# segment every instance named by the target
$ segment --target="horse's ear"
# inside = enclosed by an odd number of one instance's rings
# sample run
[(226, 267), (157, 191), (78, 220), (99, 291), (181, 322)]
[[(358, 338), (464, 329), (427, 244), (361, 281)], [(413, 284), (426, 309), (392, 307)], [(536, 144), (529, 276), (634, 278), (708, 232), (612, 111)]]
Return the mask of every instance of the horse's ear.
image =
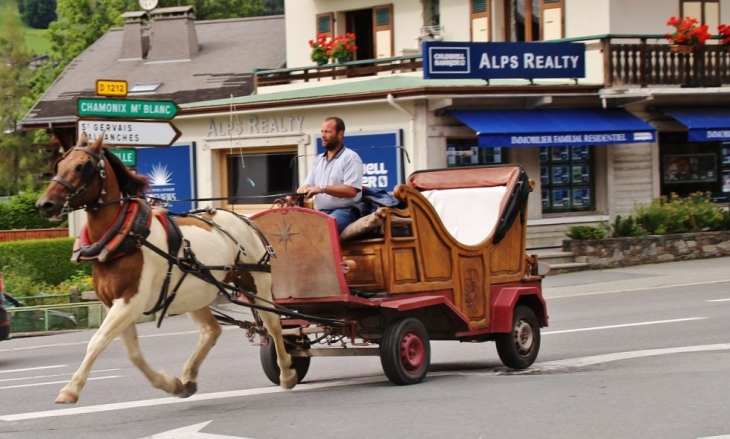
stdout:
[(94, 142), (89, 148), (97, 153), (101, 152), (101, 148), (105, 133), (103, 130)]
[(83, 131), (77, 142), (76, 146), (80, 147), (85, 146), (88, 142), (88, 137), (86, 133), (84, 132)]

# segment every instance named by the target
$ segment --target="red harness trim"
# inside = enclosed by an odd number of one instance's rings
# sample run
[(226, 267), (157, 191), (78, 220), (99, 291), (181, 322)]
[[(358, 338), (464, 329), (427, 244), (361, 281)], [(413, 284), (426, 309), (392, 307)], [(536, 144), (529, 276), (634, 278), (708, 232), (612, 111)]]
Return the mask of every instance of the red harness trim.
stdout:
[[(74, 243), (72, 261), (84, 260), (96, 260), (103, 262), (127, 255), (139, 247), (134, 238), (129, 235), (132, 230), (143, 226), (148, 232), (151, 225), (152, 216), (149, 207), (138, 200), (126, 201), (115, 218), (111, 227), (99, 241), (94, 243), (89, 239), (88, 225), (84, 225), (79, 236)], [(141, 212), (146, 214), (140, 218), (144, 224), (137, 224), (138, 217)], [(125, 242), (131, 244), (122, 246)]]

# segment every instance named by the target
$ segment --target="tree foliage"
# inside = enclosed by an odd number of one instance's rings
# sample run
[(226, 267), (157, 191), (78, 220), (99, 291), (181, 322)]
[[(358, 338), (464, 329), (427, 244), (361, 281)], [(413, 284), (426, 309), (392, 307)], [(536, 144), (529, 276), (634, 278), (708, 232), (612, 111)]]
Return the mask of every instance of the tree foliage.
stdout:
[(9, 13), (13, 9), (9, 7), (3, 12), (7, 17), (4, 29), (0, 36), (0, 88), (4, 95), (0, 105), (0, 195), (11, 195), (17, 193), (20, 188), (34, 182), (34, 172), (39, 164), (39, 155), (31, 149), (31, 138), (17, 128), (17, 123), (24, 115), (28, 108), (23, 104), (23, 97), (29, 94), (28, 80), (31, 74), (27, 66), (30, 56), (26, 48), (24, 36), (19, 18), (14, 14)]
[(47, 29), (50, 23), (56, 20), (56, 0), (18, 0), (18, 10), (24, 22), (29, 26), (36, 29)]

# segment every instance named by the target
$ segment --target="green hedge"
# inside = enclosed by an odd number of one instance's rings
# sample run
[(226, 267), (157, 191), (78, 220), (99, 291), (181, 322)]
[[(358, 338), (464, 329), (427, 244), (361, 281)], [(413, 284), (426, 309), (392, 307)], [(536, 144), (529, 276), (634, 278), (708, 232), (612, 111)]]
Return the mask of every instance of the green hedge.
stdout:
[(57, 285), (82, 272), (90, 275), (92, 263), (72, 263), (71, 260), (74, 238), (60, 238), (58, 239), (48, 239), (6, 242), (0, 243), (0, 268), (5, 276), (13, 274), (31, 278), (36, 284)]
[(38, 198), (43, 194), (38, 191), (28, 190), (23, 193), (18, 195), (12, 196), (8, 202), (0, 203), (0, 230), (27, 229), (37, 229), (48, 228), (67, 227), (68, 222), (66, 218), (61, 222), (52, 222), (42, 217), (36, 209), (35, 204)]

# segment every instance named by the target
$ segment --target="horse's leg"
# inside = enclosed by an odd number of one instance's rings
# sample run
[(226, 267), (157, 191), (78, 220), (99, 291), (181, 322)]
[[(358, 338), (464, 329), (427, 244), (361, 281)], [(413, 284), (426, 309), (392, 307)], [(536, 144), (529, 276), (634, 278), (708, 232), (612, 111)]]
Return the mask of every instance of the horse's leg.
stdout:
[[(293, 388), (298, 382), (298, 377), (296, 371), (291, 368), (291, 356), (286, 350), (284, 341), (282, 335), (281, 321), (279, 316), (269, 312), (261, 311), (259, 312), (265, 328), (274, 342), (277, 355), (277, 363), (281, 372), (280, 375), (280, 384), (282, 388), (289, 389)], [(271, 291), (271, 276), (269, 273), (257, 272), (251, 272), (256, 286), (257, 296), (270, 301), (274, 299)], [(264, 306), (271, 306), (270, 304), (258, 301), (258, 303)]]
[(111, 341), (133, 322), (137, 315), (132, 306), (125, 304), (123, 300), (117, 300), (113, 304), (98, 330), (92, 337), (87, 347), (87, 351), (85, 357), (77, 371), (74, 374), (69, 382), (59, 393), (55, 401), (57, 403), (73, 403), (77, 402), (80, 392), (84, 386), (93, 365), (97, 357), (101, 354)]
[(123, 330), (121, 334), (121, 339), (128, 357), (133, 364), (144, 374), (153, 387), (160, 389), (170, 394), (179, 395), (183, 395), (183, 386), (180, 380), (161, 371), (156, 371), (151, 368), (145, 360), (139, 348), (136, 326), (133, 322)]
[(191, 319), (198, 327), (200, 331), (200, 335), (198, 343), (195, 350), (185, 364), (181, 378), (183, 385), (183, 392), (180, 396), (184, 398), (193, 395), (197, 390), (197, 380), (200, 366), (211, 349), (215, 344), (222, 332), (221, 326), (208, 307), (205, 307), (188, 313)]

